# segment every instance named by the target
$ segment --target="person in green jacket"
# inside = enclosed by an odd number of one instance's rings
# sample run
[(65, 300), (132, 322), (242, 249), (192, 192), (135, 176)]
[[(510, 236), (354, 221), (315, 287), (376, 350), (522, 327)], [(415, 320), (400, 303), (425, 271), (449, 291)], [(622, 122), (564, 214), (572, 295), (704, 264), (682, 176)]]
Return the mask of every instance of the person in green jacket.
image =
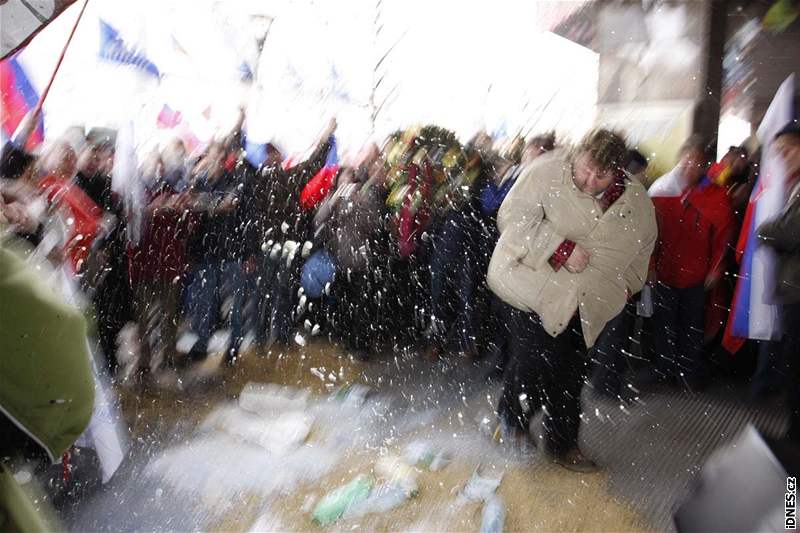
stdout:
[(95, 386), (91, 369), (86, 338), (87, 325), (79, 310), (63, 301), (61, 293), (24, 259), (25, 252), (21, 244), (10, 237), (9, 217), (4, 215), (4, 204), (0, 197), (0, 531), (36, 531), (47, 530), (40, 513), (27, 498), (8, 469), (8, 463), (34, 449), (44, 453), (50, 461), (57, 462), (84, 431), (92, 415)]

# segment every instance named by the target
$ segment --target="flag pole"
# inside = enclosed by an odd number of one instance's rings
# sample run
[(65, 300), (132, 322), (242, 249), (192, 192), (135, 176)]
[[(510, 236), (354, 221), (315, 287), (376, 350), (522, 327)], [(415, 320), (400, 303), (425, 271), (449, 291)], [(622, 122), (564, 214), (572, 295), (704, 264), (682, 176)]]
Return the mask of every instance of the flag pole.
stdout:
[(61, 52), (52, 74), (45, 88), (32, 111), (27, 114), (23, 119), (12, 136), (13, 141), (20, 146), (25, 147), (28, 145), (28, 140), (34, 131), (45, 100), (54, 81), (56, 75), (64, 58), (66, 51), (69, 46), (85, 10), (89, 0), (85, 0), (66, 42)]
[(61, 52), (52, 74), (35, 107), (32, 113), (32, 122), (35, 123), (36, 119), (41, 111), (45, 100), (53, 83), (57, 73), (63, 61), (66, 52), (76, 31), (78, 25), (90, 0), (85, 0), (66, 42)]

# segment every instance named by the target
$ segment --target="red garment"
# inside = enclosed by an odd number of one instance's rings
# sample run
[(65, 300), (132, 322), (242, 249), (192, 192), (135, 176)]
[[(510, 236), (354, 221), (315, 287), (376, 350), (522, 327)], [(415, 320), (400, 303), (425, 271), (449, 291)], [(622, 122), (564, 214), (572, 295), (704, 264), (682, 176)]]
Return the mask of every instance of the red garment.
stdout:
[(154, 196), (150, 202), (146, 213), (152, 213), (143, 220), (141, 236), (138, 244), (130, 243), (127, 252), (128, 256), (130, 281), (133, 285), (143, 282), (169, 281), (184, 274), (188, 268), (187, 245), (189, 236), (196, 222), (195, 215), (182, 210), (168, 209), (157, 209), (175, 195), (172, 190), (164, 190)]
[(677, 196), (657, 196), (653, 198), (659, 230), (659, 236), (654, 253), (654, 262), (659, 281), (677, 288), (687, 288), (703, 284), (710, 273), (721, 274), (725, 255), (733, 240), (736, 223), (729, 199), (724, 189), (706, 180)]
[(411, 162), (408, 166), (408, 182), (410, 187), (406, 194), (398, 216), (398, 244), (400, 257), (406, 258), (412, 255), (417, 248), (419, 238), (429, 222), (430, 216), (430, 210), (429, 206), (432, 177), (432, 169), (429, 162), (425, 160), (423, 176), (419, 176), (419, 167)]
[[(625, 190), (625, 182), (624, 177), (619, 176), (615, 182), (604, 191), (599, 201), (601, 208), (603, 212), (607, 211), (609, 207), (621, 197)], [(576, 245), (572, 240), (565, 239), (551, 256), (548, 261), (553, 270), (557, 271), (564, 266), (572, 253)]]
[(67, 240), (64, 251), (71, 263), (74, 272), (79, 272), (82, 265), (89, 253), (93, 242), (100, 230), (103, 212), (84, 191), (72, 181), (53, 176), (45, 176), (39, 183), (39, 189), (46, 197), (48, 204), (57, 206), (65, 216), (65, 221), (67, 225)]
[(325, 198), (332, 188), (333, 180), (338, 171), (338, 164), (331, 166), (325, 166), (319, 170), (315, 176), (308, 182), (302, 190), (300, 196), (300, 205), (302, 209), (307, 210), (311, 209), (316, 206)]
[(564, 266), (574, 250), (576, 243), (571, 240), (565, 239), (551, 256), (548, 261), (554, 271), (558, 271)]

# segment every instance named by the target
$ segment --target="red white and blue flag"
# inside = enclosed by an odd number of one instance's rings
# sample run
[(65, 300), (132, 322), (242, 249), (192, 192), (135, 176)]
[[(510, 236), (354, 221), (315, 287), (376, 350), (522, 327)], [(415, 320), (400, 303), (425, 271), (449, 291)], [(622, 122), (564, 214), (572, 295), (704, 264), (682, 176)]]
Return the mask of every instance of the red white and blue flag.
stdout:
[[(16, 56), (12, 56), (0, 62), (0, 117), (2, 125), (2, 135), (4, 139), (11, 139), (23, 120), (37, 106), (39, 95)], [(44, 138), (44, 126), (43, 115), (40, 112), (36, 126), (24, 148), (32, 150), (42, 143)]]
[(734, 298), (722, 345), (733, 354), (740, 348), (746, 339), (777, 340), (781, 335), (778, 304), (773, 300), (776, 258), (774, 252), (768, 247), (760, 245), (755, 233), (761, 224), (779, 215), (783, 208), (786, 197), (786, 170), (782, 159), (776, 152), (772, 143), (776, 134), (793, 119), (793, 103), (795, 87), (795, 81), (793, 73), (780, 86), (762, 121), (757, 133), (762, 149), (761, 171), (749, 201), (737, 246), (737, 256), (740, 266)]
[(306, 210), (311, 209), (324, 199), (330, 191), (333, 185), (333, 181), (339, 169), (339, 163), (337, 151), (336, 140), (332, 136), (330, 147), (327, 155), (325, 164), (306, 185), (301, 192), (300, 199), (300, 206)]

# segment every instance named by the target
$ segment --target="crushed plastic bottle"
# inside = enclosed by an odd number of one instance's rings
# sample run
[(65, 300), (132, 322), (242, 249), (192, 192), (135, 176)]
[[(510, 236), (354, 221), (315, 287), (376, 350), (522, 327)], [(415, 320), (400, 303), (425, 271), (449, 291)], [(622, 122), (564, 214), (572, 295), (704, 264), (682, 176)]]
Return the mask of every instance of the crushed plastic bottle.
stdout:
[(477, 502), (478, 501), (486, 501), (493, 497), (502, 480), (503, 475), (502, 471), (498, 477), (493, 478), (484, 476), (482, 470), (482, 465), (478, 465), (473, 474), (465, 486), (460, 495), (461, 500)]
[(417, 440), (408, 444), (405, 448), (403, 454), (403, 458), (409, 464), (432, 471), (437, 471), (442, 469), (448, 465), (452, 459), (448, 453), (441, 448), (437, 449), (431, 442)]
[(374, 479), (370, 476), (361, 474), (345, 485), (334, 490), (323, 497), (314, 510), (313, 515), (313, 521), (322, 526), (328, 525), (341, 518), (348, 508), (355, 506), (368, 498), (374, 484)]
[(375, 487), (367, 498), (348, 507), (344, 514), (344, 518), (355, 518), (374, 513), (382, 513), (395, 508), (403, 504), (410, 496), (406, 490), (401, 486), (395, 483), (382, 483)]
[(415, 497), (418, 493), (417, 474), (413, 467), (404, 462), (400, 457), (389, 455), (378, 460), (375, 465), (374, 470), (375, 474), (384, 479), (390, 484), (394, 484), (402, 488), (408, 496)]
[(358, 383), (354, 383), (338, 389), (334, 396), (335, 400), (342, 402), (345, 405), (349, 407), (359, 407), (363, 405), (369, 395), (373, 391), (370, 387)]
[(482, 511), (482, 517), (480, 533), (502, 533), (506, 516), (504, 502), (498, 495), (493, 495), (484, 503)]

